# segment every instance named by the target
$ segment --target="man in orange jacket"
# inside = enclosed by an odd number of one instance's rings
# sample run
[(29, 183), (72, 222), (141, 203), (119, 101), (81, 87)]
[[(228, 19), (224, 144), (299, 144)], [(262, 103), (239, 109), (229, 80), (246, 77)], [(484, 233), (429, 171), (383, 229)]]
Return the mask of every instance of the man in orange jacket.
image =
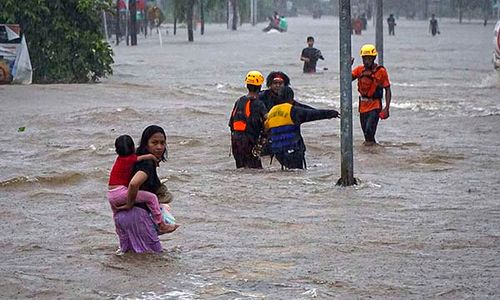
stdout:
[[(361, 125), (364, 135), (365, 140), (364, 145), (370, 146), (376, 144), (375, 135), (379, 119), (387, 119), (389, 116), (389, 109), (392, 96), (388, 74), (384, 67), (375, 63), (375, 59), (377, 55), (377, 51), (374, 45), (367, 44), (361, 47), (360, 54), (363, 60), (363, 65), (356, 66), (352, 71), (352, 80), (358, 80), (359, 104), (359, 109)], [(382, 99), (385, 91), (385, 107), (382, 106)]]

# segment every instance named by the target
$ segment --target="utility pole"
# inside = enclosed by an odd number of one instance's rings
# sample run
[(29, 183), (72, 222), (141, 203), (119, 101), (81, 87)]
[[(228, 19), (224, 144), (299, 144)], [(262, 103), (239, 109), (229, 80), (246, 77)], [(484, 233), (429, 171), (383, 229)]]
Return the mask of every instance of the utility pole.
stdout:
[(353, 174), (353, 132), (352, 109), (352, 94), (351, 51), (351, 17), (350, 0), (339, 0), (339, 24), (340, 32), (339, 36), (340, 42), (340, 83), (341, 117), (341, 178), (337, 181), (337, 185), (348, 186), (355, 185), (356, 181)]
[(186, 8), (186, 17), (188, 36), (188, 40), (189, 42), (193, 42), (194, 41), (193, 24), (193, 16), (194, 0), (187, 0), (186, 3), (185, 10)]
[(205, 29), (205, 22), (204, 9), (204, 5), (203, 0), (201, 0), (199, 1), (200, 9), (200, 19), (201, 25), (200, 34), (203, 35), (204, 35)]
[(257, 5), (256, 0), (250, 0), (250, 11), (251, 17), (250, 15), (251, 21), (252, 26), (255, 26), (257, 22)]
[(121, 35), (120, 28), (120, 23), (121, 19), (120, 10), (119, 1), (117, 1), (116, 6), (116, 18), (115, 31), (116, 41), (116, 45), (119, 45)]
[(104, 32), (105, 40), (108, 41), (108, 35), (107, 20), (106, 13), (103, 9), (102, 11), (103, 21), (104, 28)]
[(384, 57), (383, 52), (384, 52), (383, 43), (383, 0), (376, 0), (376, 47), (378, 54), (378, 63), (379, 65), (383, 65), (384, 61)]

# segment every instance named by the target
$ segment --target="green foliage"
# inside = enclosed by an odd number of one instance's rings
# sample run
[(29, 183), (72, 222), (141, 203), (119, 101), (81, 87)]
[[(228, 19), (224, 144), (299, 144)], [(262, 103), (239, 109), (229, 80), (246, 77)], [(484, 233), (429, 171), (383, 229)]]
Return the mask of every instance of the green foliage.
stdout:
[(43, 83), (66, 82), (76, 82), (80, 83), (94, 81), (106, 76), (112, 74), (111, 64), (113, 63), (112, 50), (109, 44), (103, 40), (103, 34), (101, 30), (102, 20), (102, 10), (110, 10), (112, 0), (0, 0), (0, 23), (19, 23), (27, 39), (30, 56), (34, 72), (34, 82)]
[(188, 2), (183, 0), (174, 0), (174, 2), (173, 4), (176, 17), (178, 22), (185, 22), (186, 20), (186, 11)]

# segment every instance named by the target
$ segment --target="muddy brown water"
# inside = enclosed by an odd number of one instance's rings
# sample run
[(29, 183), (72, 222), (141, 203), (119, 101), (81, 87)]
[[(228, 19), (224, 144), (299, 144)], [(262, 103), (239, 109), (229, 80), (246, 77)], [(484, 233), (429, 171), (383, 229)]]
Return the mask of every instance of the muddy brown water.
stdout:
[[(334, 18), (289, 18), (289, 32), (282, 34), (263, 34), (260, 26), (245, 25), (236, 32), (227, 31), (224, 25), (208, 25), (205, 37), (197, 34), (195, 43), (187, 43), (184, 31), (164, 37), (161, 48), (156, 37), (140, 38), (138, 47), (115, 46), (115, 75), (99, 84), (87, 85), (0, 86), (0, 219), (0, 298), (73, 299), (319, 299), (387, 299), (458, 298), (495, 299), (500, 292), (500, 207), (499, 203), (500, 95), (491, 62), (493, 27), (442, 20), (440, 36), (429, 36), (427, 22), (399, 20), (395, 36), (385, 36), (385, 62), (391, 79), (394, 96), (390, 119), (381, 122), (377, 135), (380, 147), (363, 148), (357, 112), (354, 116), (355, 175), (361, 184), (346, 189), (334, 186), (340, 175), (339, 120), (325, 120), (302, 125), (307, 148), (308, 171), (281, 171), (277, 163), (264, 158), (264, 170), (235, 170), (229, 151), (228, 115), (235, 100), (244, 93), (243, 78), (247, 71), (256, 69), (266, 73), (279, 69), (289, 73), (298, 100), (315, 107), (339, 109), (338, 20)], [(106, 197), (107, 176), (114, 159), (113, 142), (119, 134), (130, 133), (138, 144), (142, 129), (151, 124), (161, 125), (168, 134), (169, 160), (158, 170), (175, 196), (172, 209), (182, 227), (173, 234), (161, 236), (165, 254), (114, 256), (118, 243)], [(314, 75), (302, 75), (299, 56), (308, 35), (313, 35), (326, 60), (317, 66), (329, 69)], [(361, 36), (353, 36), (353, 56), (363, 44), (375, 40), (372, 26)]]

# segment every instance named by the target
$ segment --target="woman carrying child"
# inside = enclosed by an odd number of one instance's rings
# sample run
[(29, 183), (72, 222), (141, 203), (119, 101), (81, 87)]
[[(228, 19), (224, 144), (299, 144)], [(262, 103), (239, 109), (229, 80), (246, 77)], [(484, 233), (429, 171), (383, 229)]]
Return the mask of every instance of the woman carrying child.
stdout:
[[(172, 232), (177, 229), (180, 225), (164, 223), (156, 193), (160, 190), (161, 184), (156, 171), (159, 161), (166, 161), (166, 134), (161, 127), (153, 125), (146, 128), (143, 132), (140, 145), (137, 150), (137, 162), (133, 163), (119, 163), (131, 152), (118, 152), (118, 148), (123, 148), (117, 144), (117, 151), (120, 156), (112, 169), (118, 164), (115, 171), (126, 169), (122, 165), (131, 165), (128, 187), (123, 185), (124, 181), (113, 182), (113, 169), (110, 178), (110, 189), (108, 196), (114, 215), (116, 230), (120, 240), (120, 248), (121, 252), (133, 251), (138, 253), (147, 252), (161, 252), (162, 248), (158, 236), (160, 234)], [(133, 148), (133, 141), (131, 148), (129, 139), (126, 149)], [(153, 220), (157, 224), (158, 232), (154, 228)], [(128, 210), (118, 210), (124, 207)], [(153, 221), (149, 215), (151, 211)], [(130, 160), (134, 160), (133, 156)]]

